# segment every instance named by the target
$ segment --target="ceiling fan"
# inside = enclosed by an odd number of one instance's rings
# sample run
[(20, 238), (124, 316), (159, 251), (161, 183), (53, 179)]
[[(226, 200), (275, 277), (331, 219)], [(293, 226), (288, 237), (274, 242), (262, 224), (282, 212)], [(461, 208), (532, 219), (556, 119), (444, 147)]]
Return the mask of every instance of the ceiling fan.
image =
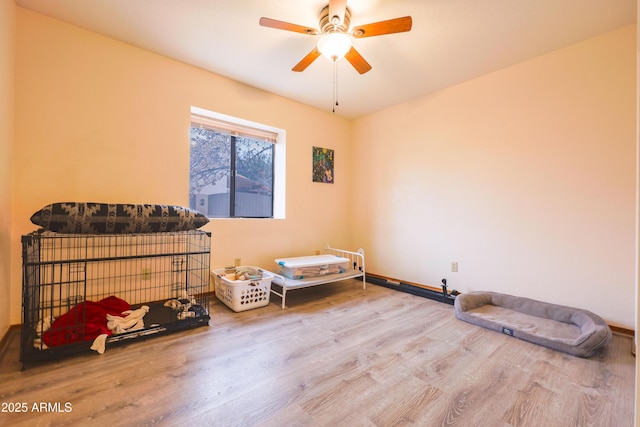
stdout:
[(320, 11), (319, 29), (299, 25), (263, 17), (259, 21), (261, 26), (312, 35), (322, 35), (315, 48), (291, 69), (297, 72), (303, 71), (316, 59), (322, 55), (335, 62), (343, 57), (361, 74), (368, 72), (372, 67), (352, 45), (352, 38), (362, 38), (410, 31), (412, 27), (412, 18), (409, 16), (357, 26), (349, 31), (351, 14), (346, 5), (347, 0), (330, 0), (328, 5)]

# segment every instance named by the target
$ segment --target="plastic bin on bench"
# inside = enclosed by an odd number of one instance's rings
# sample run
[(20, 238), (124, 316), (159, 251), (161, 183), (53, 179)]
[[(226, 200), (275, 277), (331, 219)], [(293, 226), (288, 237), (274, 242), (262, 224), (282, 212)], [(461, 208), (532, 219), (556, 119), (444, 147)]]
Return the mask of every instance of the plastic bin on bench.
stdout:
[(318, 277), (330, 274), (336, 274), (343, 273), (349, 269), (350, 259), (330, 254), (320, 255), (276, 259), (275, 261), (279, 266), (279, 273), (284, 276), (293, 279), (302, 279), (310, 277)]

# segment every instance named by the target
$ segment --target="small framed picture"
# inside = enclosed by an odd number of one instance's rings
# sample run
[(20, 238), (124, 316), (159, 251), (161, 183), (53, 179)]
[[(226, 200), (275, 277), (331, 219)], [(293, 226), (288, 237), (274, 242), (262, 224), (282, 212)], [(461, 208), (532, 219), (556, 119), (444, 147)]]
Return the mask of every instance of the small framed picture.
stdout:
[(315, 147), (314, 145), (313, 150), (313, 158), (312, 162), (313, 172), (313, 182), (332, 183), (334, 182), (334, 150), (325, 148)]

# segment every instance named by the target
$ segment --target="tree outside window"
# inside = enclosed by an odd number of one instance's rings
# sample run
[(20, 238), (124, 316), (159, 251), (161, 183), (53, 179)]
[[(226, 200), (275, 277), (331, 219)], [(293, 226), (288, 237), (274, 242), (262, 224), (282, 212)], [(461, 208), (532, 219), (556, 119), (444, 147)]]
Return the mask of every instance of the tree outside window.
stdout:
[(274, 147), (272, 142), (243, 136), (237, 136), (223, 130), (205, 127), (193, 123), (190, 134), (190, 182), (189, 193), (190, 207), (210, 217), (227, 218), (241, 217), (258, 218), (271, 218), (273, 214)]

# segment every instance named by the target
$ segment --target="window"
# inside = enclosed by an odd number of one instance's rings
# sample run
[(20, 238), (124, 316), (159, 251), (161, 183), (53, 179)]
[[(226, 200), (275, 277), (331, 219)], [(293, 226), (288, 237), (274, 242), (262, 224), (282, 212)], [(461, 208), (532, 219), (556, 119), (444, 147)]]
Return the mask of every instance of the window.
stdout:
[(244, 121), (198, 109), (192, 108), (190, 135), (190, 169), (189, 206), (211, 218), (267, 218), (280, 217), (283, 195), (277, 196), (280, 180), (276, 178), (284, 172), (276, 173), (276, 166), (283, 162), (276, 162), (276, 157), (277, 148), (281, 134), (263, 125), (254, 124), (249, 125)]

